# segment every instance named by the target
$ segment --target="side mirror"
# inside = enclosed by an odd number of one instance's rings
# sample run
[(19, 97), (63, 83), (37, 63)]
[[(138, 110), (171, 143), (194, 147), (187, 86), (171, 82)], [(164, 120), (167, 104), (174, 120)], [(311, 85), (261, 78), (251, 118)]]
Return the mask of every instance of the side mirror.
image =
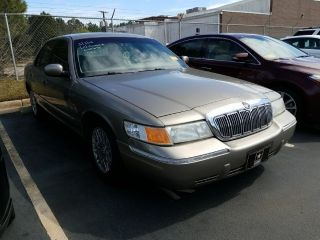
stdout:
[(45, 66), (44, 70), (46, 74), (46, 75), (54, 77), (67, 76), (68, 76), (68, 72), (64, 71), (63, 68), (61, 64), (49, 64)]
[(187, 65), (189, 62), (189, 57), (187, 56), (181, 56), (181, 58)]
[(233, 60), (239, 62), (245, 62), (245, 63), (250, 61), (249, 54), (245, 52), (241, 52), (243, 53), (238, 53), (234, 55)]

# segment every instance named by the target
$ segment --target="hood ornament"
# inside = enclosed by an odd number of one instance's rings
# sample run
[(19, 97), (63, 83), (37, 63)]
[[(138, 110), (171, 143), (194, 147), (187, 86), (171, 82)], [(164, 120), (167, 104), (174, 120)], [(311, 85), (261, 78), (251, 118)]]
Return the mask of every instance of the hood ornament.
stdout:
[(246, 110), (247, 108), (247, 110), (250, 109), (250, 107), (251, 107), (249, 103), (243, 102), (242, 103)]

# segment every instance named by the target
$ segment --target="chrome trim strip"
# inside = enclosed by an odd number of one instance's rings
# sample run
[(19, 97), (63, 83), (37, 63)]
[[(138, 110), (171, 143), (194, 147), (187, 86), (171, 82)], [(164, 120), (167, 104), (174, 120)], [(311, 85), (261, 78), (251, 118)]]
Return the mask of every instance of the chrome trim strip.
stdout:
[(154, 155), (155, 154), (148, 153), (144, 151), (138, 149), (134, 147), (129, 145), (130, 150), (136, 154), (142, 157), (145, 157), (155, 161), (167, 164), (174, 165), (185, 165), (204, 161), (217, 157), (219, 157), (225, 155), (229, 153), (229, 149), (223, 149), (210, 153), (193, 157), (188, 158), (176, 159), (172, 159)]
[[(257, 126), (257, 128), (253, 127), (253, 122), (251, 119), (252, 115), (250, 115), (250, 119), (249, 124), (251, 124), (249, 131), (244, 131), (245, 128), (244, 121), (242, 121), (242, 126), (241, 126), (243, 130), (241, 134), (233, 135), (235, 126), (231, 126), (229, 116), (233, 113), (238, 113), (240, 116), (242, 111), (250, 111), (255, 110), (257, 116), (253, 117), (259, 117), (261, 113), (259, 109), (262, 105), (263, 107), (270, 106), (272, 109), (270, 100), (266, 98), (261, 99), (256, 99), (245, 101), (245, 103), (241, 103), (239, 102), (220, 107), (213, 110), (206, 115), (206, 118), (209, 122), (212, 130), (215, 136), (219, 139), (223, 141), (228, 141), (233, 140), (254, 134), (263, 130), (271, 126), (273, 117), (271, 111), (271, 121), (264, 125), (260, 124), (262, 126)], [(217, 122), (217, 119), (224, 117), (227, 121), (228, 128), (227, 131), (231, 131), (229, 137), (224, 136)], [(249, 108), (245, 106), (247, 103), (250, 107)]]
[[(214, 117), (225, 114), (230, 113), (236, 111), (247, 110), (242, 103), (243, 102), (237, 102), (235, 103), (234, 103), (222, 106), (211, 111), (207, 114), (207, 118)], [(255, 99), (247, 100), (245, 102), (249, 104), (251, 107), (251, 109), (257, 106), (267, 104), (271, 104), (270, 100), (267, 98), (263, 98), (259, 99)]]

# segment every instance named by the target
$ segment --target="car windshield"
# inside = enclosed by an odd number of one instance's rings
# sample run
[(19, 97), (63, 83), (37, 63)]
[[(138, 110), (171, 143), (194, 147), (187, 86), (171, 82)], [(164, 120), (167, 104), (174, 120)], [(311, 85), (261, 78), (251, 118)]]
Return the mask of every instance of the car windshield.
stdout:
[(74, 47), (77, 69), (80, 77), (86, 77), (102, 75), (118, 74), (131, 72), (150, 71), (169, 69), (179, 69), (187, 67), (184, 62), (168, 49), (156, 41), (151, 39), (137, 38), (113, 37), (109, 37), (107, 38), (95, 38), (76, 40), (74, 43)]
[(300, 50), (286, 43), (276, 39), (270, 37), (262, 36), (244, 36), (246, 37), (241, 37), (240, 40), (241, 41), (248, 46), (258, 54), (265, 59), (268, 60), (291, 59), (308, 56), (309, 55)]

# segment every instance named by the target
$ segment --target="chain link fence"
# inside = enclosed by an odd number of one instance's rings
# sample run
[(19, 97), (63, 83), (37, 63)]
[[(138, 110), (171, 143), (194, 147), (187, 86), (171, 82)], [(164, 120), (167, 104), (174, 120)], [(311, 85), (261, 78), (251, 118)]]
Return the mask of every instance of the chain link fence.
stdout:
[(215, 34), (221, 32), (240, 32), (264, 34), (278, 38), (291, 35), (300, 28), (280, 26), (247, 25), (235, 24), (228, 24), (224, 25), (216, 23), (208, 23), (186, 22), (182, 20), (177, 20), (163, 21), (159, 22), (155, 21), (130, 20), (124, 19), (110, 19), (82, 17), (62, 16), (40, 15), (16, 14), (0, 14), (0, 81), (3, 79), (11, 79), (22, 80), (23, 78), (25, 65), (32, 61), (44, 43), (51, 38), (62, 35), (83, 32), (121, 32), (138, 34), (153, 38), (164, 44), (166, 44), (185, 37), (200, 34)]

